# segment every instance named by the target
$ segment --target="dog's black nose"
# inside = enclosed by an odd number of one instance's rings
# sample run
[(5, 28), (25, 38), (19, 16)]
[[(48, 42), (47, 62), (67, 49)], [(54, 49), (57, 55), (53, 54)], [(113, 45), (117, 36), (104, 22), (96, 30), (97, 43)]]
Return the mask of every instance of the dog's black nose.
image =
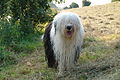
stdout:
[(66, 26), (67, 29), (70, 30), (72, 29), (72, 25), (70, 25)]

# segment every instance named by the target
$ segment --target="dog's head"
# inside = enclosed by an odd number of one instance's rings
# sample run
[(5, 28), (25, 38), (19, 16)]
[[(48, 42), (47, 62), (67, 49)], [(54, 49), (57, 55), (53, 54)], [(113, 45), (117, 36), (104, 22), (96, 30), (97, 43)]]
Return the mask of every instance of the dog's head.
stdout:
[(56, 15), (53, 21), (53, 26), (55, 30), (55, 34), (59, 34), (65, 38), (70, 39), (75, 37), (76, 34), (80, 29), (81, 24), (80, 26), (80, 20), (78, 15), (70, 12), (64, 12), (62, 13), (58, 13), (60, 14)]

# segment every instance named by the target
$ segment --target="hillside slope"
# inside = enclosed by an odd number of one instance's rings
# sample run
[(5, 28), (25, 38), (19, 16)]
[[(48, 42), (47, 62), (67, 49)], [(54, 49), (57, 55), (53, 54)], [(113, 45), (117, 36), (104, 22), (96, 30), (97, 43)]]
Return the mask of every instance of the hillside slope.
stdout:
[[(84, 44), (84, 48), (83, 48), (79, 63), (80, 63), (78, 68), (74, 74), (71, 75), (74, 76), (78, 77), (77, 80), (78, 79), (82, 77), (78, 76), (80, 77), (77, 76), (80, 75), (84, 76), (83, 77), (82, 79), (92, 80), (118, 80), (120, 79), (119, 75), (120, 76), (120, 57), (119, 59), (120, 53), (120, 2), (114, 2), (109, 4), (103, 5), (101, 5), (89, 7), (77, 8), (65, 10), (62, 12), (73, 12), (78, 14), (81, 18), (81, 20), (84, 26), (86, 32)], [(83, 65), (81, 62), (81, 60), (84, 61), (86, 61)], [(86, 59), (86, 57), (88, 57), (87, 60)], [(71, 80), (74, 79), (73, 77)], [(83, 57), (84, 55), (84, 59)]]
[(109, 4), (103, 5), (94, 6), (90, 7), (76, 8), (65, 10), (63, 11), (67, 11), (77, 13), (81, 18), (85, 28), (85, 29), (88, 34), (90, 30), (91, 35), (98, 36), (103, 36), (109, 34), (120, 34), (120, 2), (114, 2)]

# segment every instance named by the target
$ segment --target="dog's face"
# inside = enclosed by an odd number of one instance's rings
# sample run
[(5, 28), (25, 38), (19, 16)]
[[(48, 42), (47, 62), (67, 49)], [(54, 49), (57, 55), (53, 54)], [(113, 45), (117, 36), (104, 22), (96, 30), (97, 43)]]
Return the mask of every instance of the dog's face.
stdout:
[(65, 37), (70, 38), (71, 38), (76, 30), (73, 24), (66, 24), (64, 28), (64, 33)]
[(74, 38), (76, 34), (79, 30), (80, 28), (80, 24), (78, 16), (74, 15), (76, 14), (70, 13), (66, 13), (61, 15), (60, 14), (55, 17), (54, 25), (56, 33), (58, 32), (58, 34), (60, 34), (65, 38), (69, 39)]

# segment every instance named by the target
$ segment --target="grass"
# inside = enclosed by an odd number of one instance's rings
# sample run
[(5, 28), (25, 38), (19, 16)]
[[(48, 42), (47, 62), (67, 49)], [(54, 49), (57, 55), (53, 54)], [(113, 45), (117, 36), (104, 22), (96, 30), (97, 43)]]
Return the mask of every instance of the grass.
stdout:
[(115, 49), (111, 46), (110, 46), (106, 43), (104, 42), (108, 41), (100, 38), (102, 37), (97, 37), (89, 36), (85, 38), (84, 41), (83, 47), (79, 61), (81, 63), (87, 62), (93, 60), (99, 59), (101, 57), (105, 57), (103, 56), (108, 55), (115, 52)]
[[(18, 64), (5, 67), (6, 68), (1, 68), (0, 75), (0, 80), (9, 79), (7, 78), (14, 80), (18, 79), (19, 80), (30, 80), (34, 79), (39, 80), (50, 80), (57, 79), (56, 73), (58, 72), (54, 69), (47, 68), (47, 66), (44, 55), (44, 51), (42, 47), (41, 47), (37, 49), (31, 54), (27, 54), (23, 53), (19, 55), (19, 58), (21, 58), (18, 63)], [(95, 61), (106, 56), (106, 55), (111, 54), (115, 52), (115, 50), (103, 43), (104, 39), (103, 41), (101, 40), (97, 37), (94, 37), (90, 36), (85, 38), (83, 48), (81, 53), (82, 53), (78, 61), (78, 63), (82, 65), (83, 63), (83, 65), (89, 62), (90, 61)], [(87, 78), (88, 78), (83, 72), (81, 75), (77, 75), (79, 79), (84, 80)], [(69, 77), (65, 77), (68, 78), (69, 80)]]
[[(31, 66), (27, 63), (30, 61), (23, 63), (23, 61), (27, 60), (24, 58), (28, 58), (31, 54), (32, 53), (36, 51), (37, 51), (37, 49), (41, 47), (42, 45), (43, 47), (42, 41), (41, 43), (40, 38), (39, 40), (37, 36), (37, 38), (32, 35), (27, 37), (30, 37), (27, 39), (25, 39), (21, 41), (17, 44), (13, 44), (11, 48), (10, 46), (9, 48), (5, 46), (4, 48), (4, 46), (0, 46), (0, 80), (4, 80), (8, 79), (8, 80), (12, 78), (12, 79), (16, 78), (20, 78), (18, 77), (21, 76), (29, 74), (34, 72), (32, 68), (29, 67)], [(40, 57), (41, 62), (42, 60), (43, 62), (43, 58)], [(32, 36), (34, 39), (29, 38)], [(37, 60), (33, 60), (32, 62), (36, 61)], [(37, 57), (38, 58), (39, 60), (39, 57)]]
[[(85, 36), (84, 43), (82, 47), (82, 51), (79, 59), (78, 62), (79, 65), (82, 65), (82, 70), (80, 69), (74, 72), (75, 71), (73, 71), (65, 76), (61, 78), (57, 78), (57, 70), (53, 69), (47, 68), (47, 66), (45, 58), (44, 50), (42, 46), (43, 46), (42, 42), (40, 41), (35, 42), (33, 41), (32, 43), (27, 41), (23, 41), (20, 45), (16, 45), (23, 48), (20, 48), (22, 52), (21, 53), (16, 55), (17, 61), (17, 63), (15, 64), (8, 65), (0, 68), (0, 80), (51, 80), (58, 79), (63, 80), (61, 79), (80, 80), (85, 80), (92, 77), (94, 75), (95, 75), (99, 72), (96, 72), (96, 74), (89, 74), (95, 70), (94, 68), (95, 66), (93, 65), (104, 65), (100, 67), (99, 66), (98, 71), (105, 68), (106, 66), (100, 62), (102, 64), (98, 64), (99, 60), (103, 59), (106, 57), (104, 56), (110, 55), (118, 51), (118, 49), (115, 49), (114, 45), (112, 46), (110, 46), (107, 42), (111, 40), (115, 40), (119, 37), (113, 38), (115, 37), (107, 39), (106, 40), (105, 36), (101, 37), (87, 36)], [(26, 51), (24, 50), (29, 50), (31, 51)], [(85, 74), (87, 73), (88, 75)], [(90, 61), (90, 65), (89, 63)], [(97, 68), (96, 69), (97, 71)]]
[[(46, 62), (45, 61), (44, 54), (38, 53), (38, 51), (35, 51), (33, 54), (29, 55), (25, 55), (24, 57), (24, 54), (22, 59), (21, 57), (21, 59), (17, 65), (13, 65), (5, 67), (6, 68), (1, 68), (0, 75), (0, 80), (8, 79), (17, 80), (15, 79), (24, 80), (29, 80), (30, 77), (32, 79), (30, 80), (38, 78), (40, 79), (47, 80), (52, 80), (55, 75), (55, 70), (47, 68)], [(41, 47), (40, 51), (43, 50)], [(35, 76), (38, 75), (40, 76)]]
[(5, 47), (1, 46), (0, 47), (0, 67), (3, 67), (11, 64), (15, 64), (17, 59), (16, 58), (15, 54), (13, 52), (5, 50)]

